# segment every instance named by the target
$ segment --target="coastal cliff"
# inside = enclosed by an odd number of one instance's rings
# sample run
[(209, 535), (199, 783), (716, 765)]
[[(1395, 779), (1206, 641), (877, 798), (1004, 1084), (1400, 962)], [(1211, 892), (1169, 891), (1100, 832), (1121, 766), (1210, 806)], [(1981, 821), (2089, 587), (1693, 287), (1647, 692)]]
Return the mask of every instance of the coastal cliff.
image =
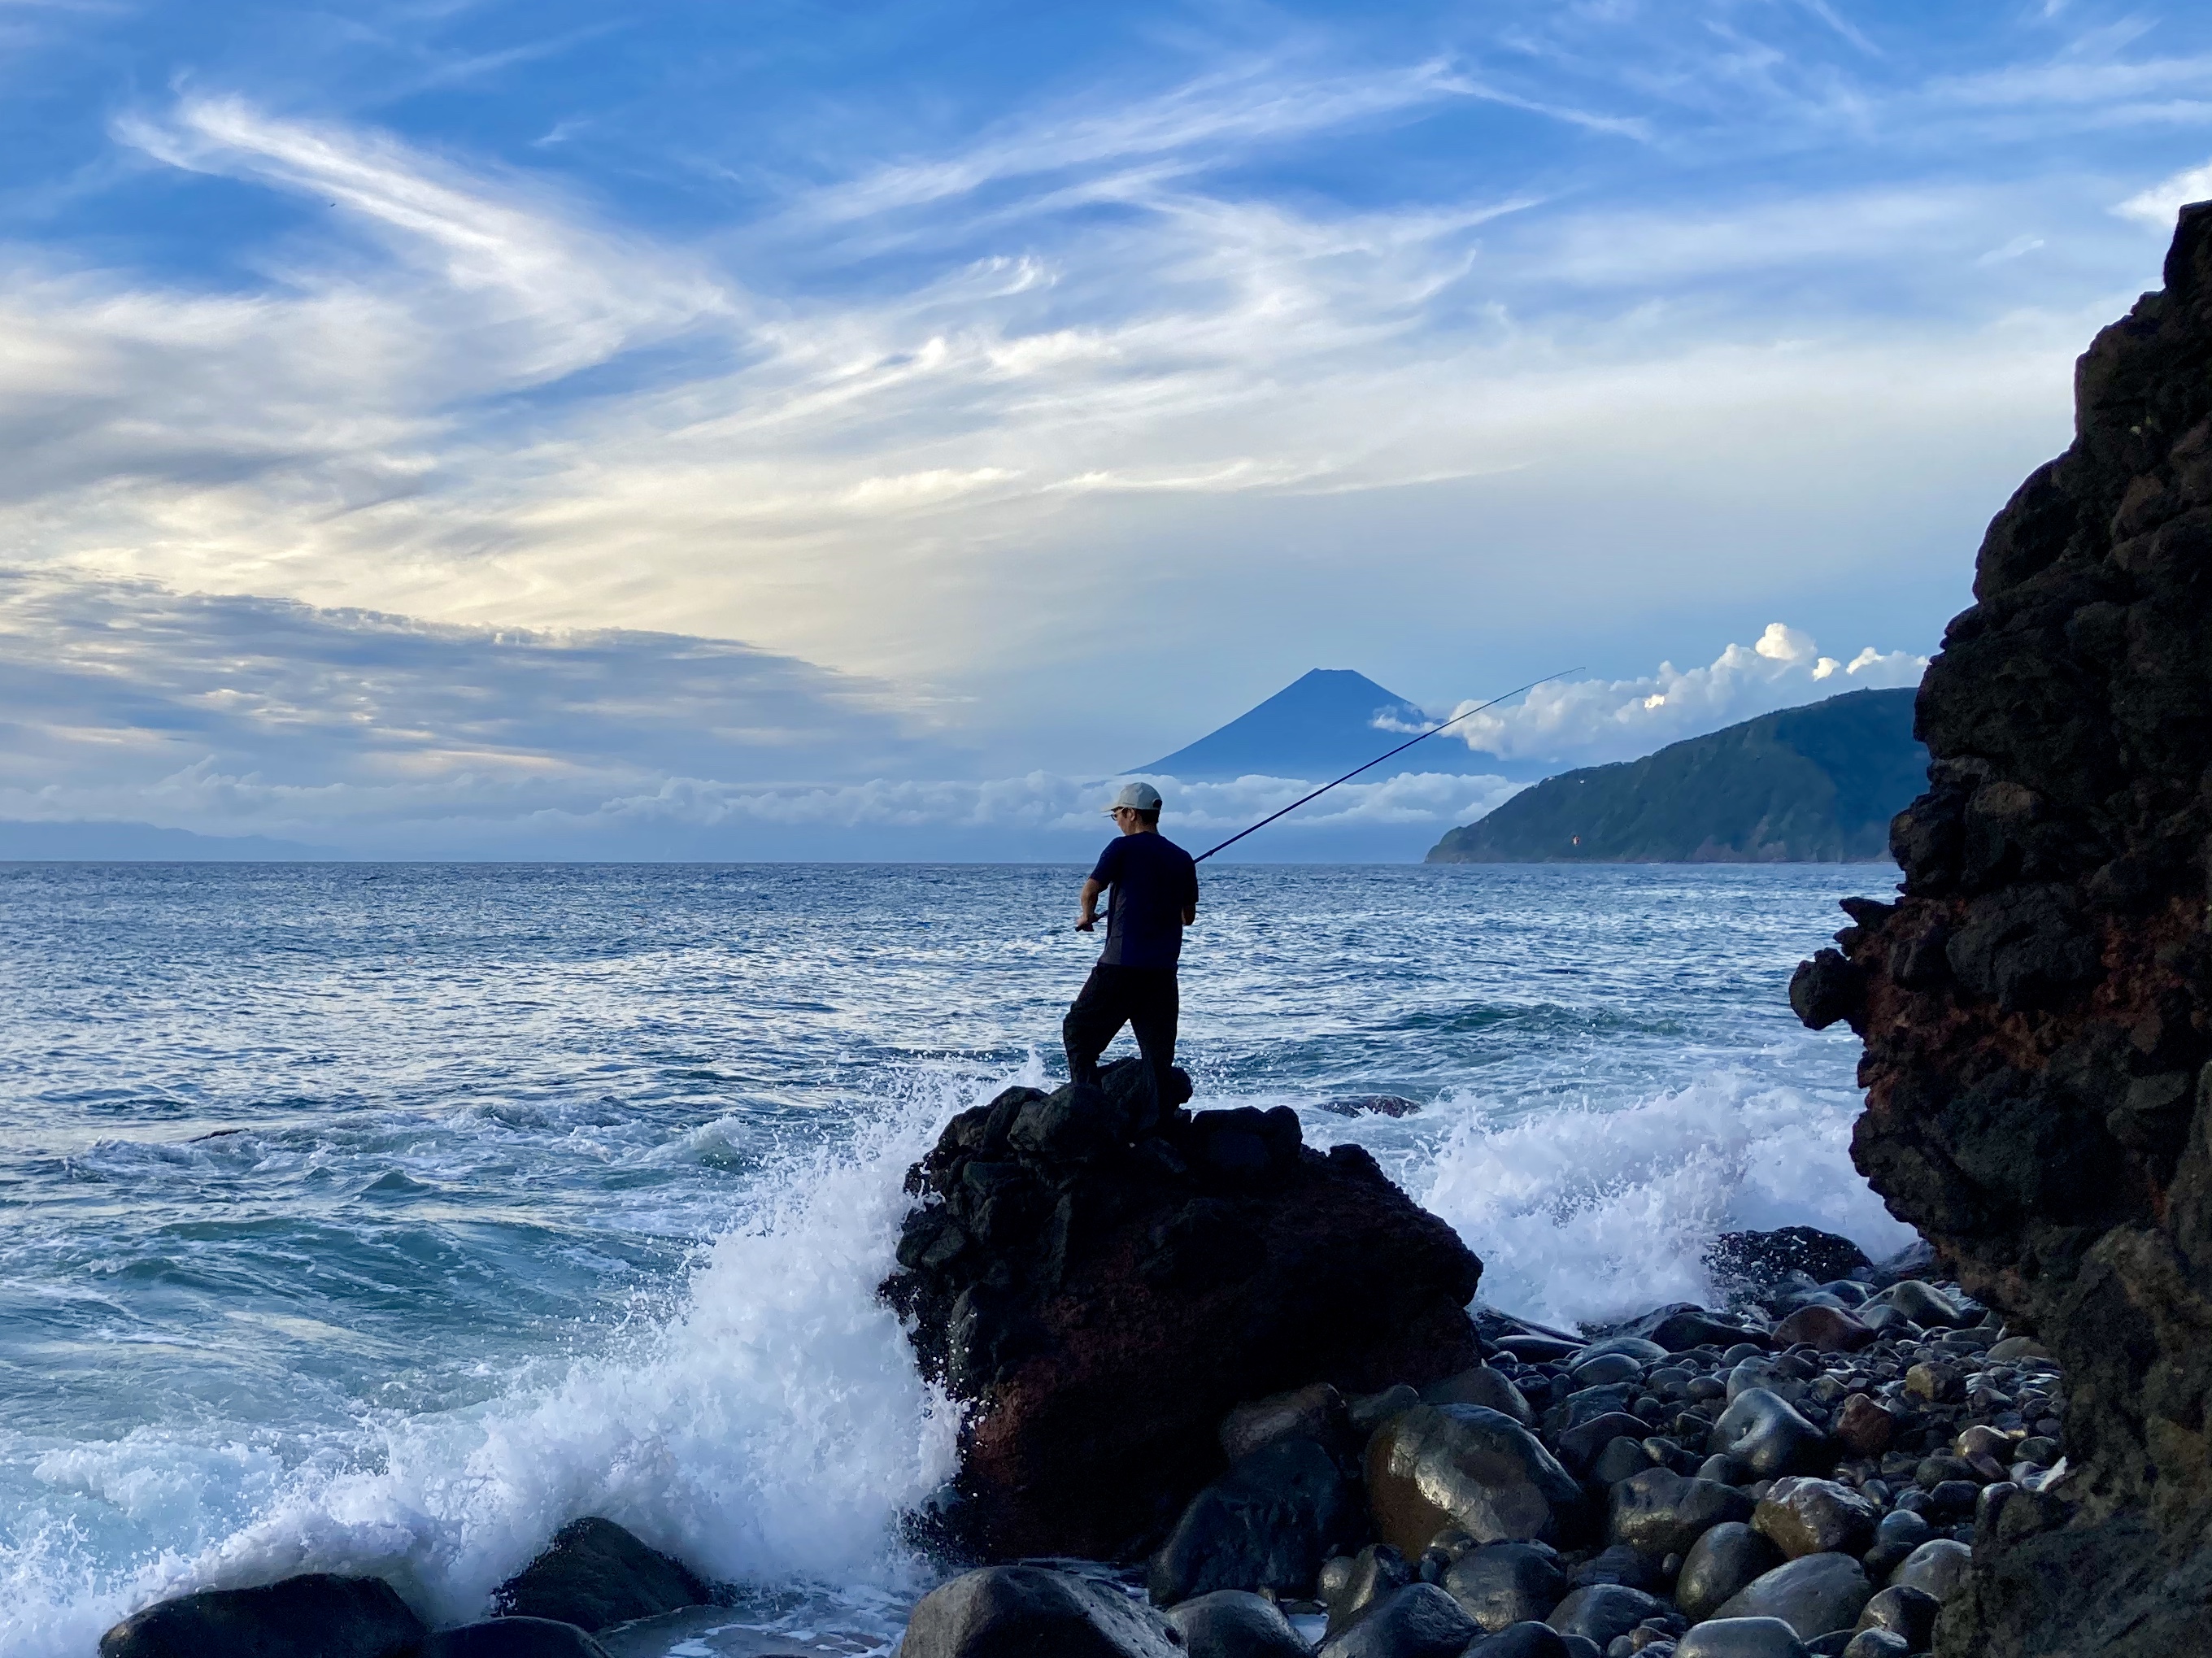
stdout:
[(1930, 752), (1929, 789), (1896, 818), (1890, 843), (1905, 877), (1899, 902), (1847, 901), (1853, 922), (1792, 981), (1792, 1005), (1815, 1028), (1845, 1018), (1863, 1038), (1868, 1106), (1853, 1142), (1856, 1163), (1897, 1214), (1920, 1228), (1966, 1287), (2054, 1350), (2075, 1390), (2063, 1440), (2069, 1476), (2007, 1508), (1941, 1626), (1936, 1651), (1956, 1658), (2094, 1653), (2128, 1658), (2212, 1650), (2212, 936), (2207, 936), (2207, 861), (2212, 852), (2212, 203), (2183, 210), (2163, 287), (2097, 337), (2077, 366), (2075, 443), (2029, 477), (1990, 525), (1978, 558), (1974, 604), (1952, 623), (1918, 696), (1916, 728)]

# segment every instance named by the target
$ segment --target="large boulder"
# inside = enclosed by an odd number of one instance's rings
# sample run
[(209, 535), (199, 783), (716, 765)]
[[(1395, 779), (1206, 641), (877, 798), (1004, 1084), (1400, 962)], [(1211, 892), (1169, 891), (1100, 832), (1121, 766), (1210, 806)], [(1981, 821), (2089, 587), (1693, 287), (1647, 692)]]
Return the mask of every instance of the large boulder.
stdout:
[(1742, 1522), (1752, 1519), (1755, 1505), (1745, 1492), (1716, 1481), (1681, 1476), (1664, 1468), (1649, 1467), (1614, 1484), (1609, 1494), (1608, 1537), (1616, 1544), (1626, 1544), (1648, 1556), (1686, 1555), (1705, 1532), (1723, 1522)]
[(1320, 1649), (1322, 1658), (1456, 1658), (1482, 1631), (1448, 1594), (1429, 1583), (1415, 1583), (1394, 1592), (1343, 1632), (1328, 1639)]
[(1541, 1622), (1565, 1595), (1570, 1585), (1554, 1552), (1538, 1543), (1504, 1543), (1471, 1549), (1447, 1569), (1442, 1585), (1484, 1631), (1495, 1633), (1522, 1622)]
[(493, 1591), (493, 1606), (503, 1616), (550, 1619), (594, 1632), (617, 1624), (710, 1602), (712, 1588), (674, 1558), (650, 1547), (619, 1525), (601, 1517), (586, 1517), (564, 1525), (537, 1558)]
[(1237, 1590), (1221, 1590), (1202, 1594), (1169, 1609), (1165, 1615), (1170, 1625), (1182, 1636), (1188, 1658), (1309, 1658), (1310, 1649), (1273, 1602), (1257, 1594)]
[(1858, 1560), (1837, 1552), (1803, 1556), (1760, 1575), (1717, 1610), (1718, 1618), (1775, 1618), (1789, 1625), (1801, 1639), (1809, 1641), (1838, 1630), (1851, 1630), (1874, 1592)]
[(1545, 1621), (1562, 1635), (1580, 1637), (1595, 1643), (1600, 1651), (1648, 1619), (1663, 1615), (1667, 1607), (1650, 1594), (1626, 1585), (1602, 1583), (1577, 1588), (1565, 1598)]
[(1582, 1512), (1582, 1487), (1528, 1430), (1502, 1412), (1471, 1406), (1419, 1406), (1394, 1418), (1372, 1436), (1364, 1464), (1370, 1506), (1379, 1535), (1412, 1558), (1417, 1558), (1437, 1533), (1450, 1526), (1465, 1533), (1477, 1543), (1557, 1540), (1576, 1529)]
[[(1929, 789), (1894, 820), (1890, 843), (1904, 874), (1901, 898), (1844, 902), (1852, 923), (1799, 972), (1812, 1018), (1844, 1017), (1863, 1039), (1867, 1108), (1854, 1131), (1853, 1158), (1894, 1213), (1919, 1228), (1966, 1290), (2056, 1354), (2081, 1406), (2064, 1418), (2073, 1511), (1978, 1550), (1966, 1604), (1947, 1609), (1940, 1645), (1992, 1658), (2091, 1650), (2118, 1658), (2184, 1650), (2212, 1620), (2212, 1475), (2203, 1406), (2212, 1387), (2212, 951), (2205, 848), (2212, 835), (2212, 203), (2183, 208), (2158, 291), (2098, 335), (2076, 366), (2075, 441), (2028, 478), (1990, 525), (1976, 563), (1973, 605), (1952, 621), (1919, 690), (1915, 727), (1930, 752)], [(1849, 981), (1842, 1000), (1813, 992)]]
[(1862, 1556), (1872, 1544), (1881, 1511), (1878, 1505), (1856, 1491), (1836, 1482), (1820, 1479), (1792, 1477), (1776, 1480), (1753, 1515), (1752, 1525), (1790, 1558), (1828, 1552)]
[(1301, 1598), (1309, 1594), (1329, 1546), (1343, 1539), (1357, 1511), (1343, 1476), (1325, 1448), (1310, 1440), (1292, 1439), (1273, 1442), (1233, 1465), (1228, 1474), (1196, 1495), (1151, 1564), (1147, 1584), (1153, 1601), (1164, 1606), (1218, 1589), (1269, 1590)]
[(1686, 1553), (1675, 1585), (1675, 1597), (1683, 1612), (1694, 1619), (1711, 1617), (1752, 1582), (1784, 1561), (1780, 1550), (1746, 1523), (1725, 1521), (1704, 1533)]
[(901, 1658), (1182, 1658), (1182, 1637), (1164, 1619), (1113, 1589), (1073, 1575), (1033, 1566), (998, 1566), (970, 1571), (935, 1589), (915, 1607), (900, 1648)]
[(1833, 1464), (1835, 1452), (1830, 1438), (1778, 1394), (1765, 1387), (1750, 1387), (1735, 1394), (1716, 1423), (1708, 1440), (1710, 1451), (1731, 1456), (1759, 1479), (1774, 1479), (1786, 1474), (1817, 1473)]
[(310, 1573), (252, 1588), (202, 1591), (156, 1603), (110, 1628), (99, 1642), (100, 1658), (407, 1658), (428, 1631), (389, 1585), (378, 1579)]
[(1302, 1145), (1297, 1115), (1287, 1109), (1170, 1113), (1146, 1126), (1149, 1093), (1133, 1060), (1106, 1069), (1098, 1090), (1012, 1090), (955, 1119), (908, 1181), (920, 1204), (908, 1218), (884, 1297), (905, 1317), (923, 1370), (969, 1404), (959, 1474), (980, 1547), (989, 1552), (1113, 1557), (1152, 1546), (1198, 1490), (1224, 1468), (1218, 1428), (1237, 1405), (1322, 1382), (1352, 1397), (1405, 1382), (1418, 1387), (1473, 1367), (1480, 1354), (1467, 1309), (1481, 1266), (1446, 1224), (1415, 1206), (1358, 1146), (1338, 1145), (1327, 1157)]

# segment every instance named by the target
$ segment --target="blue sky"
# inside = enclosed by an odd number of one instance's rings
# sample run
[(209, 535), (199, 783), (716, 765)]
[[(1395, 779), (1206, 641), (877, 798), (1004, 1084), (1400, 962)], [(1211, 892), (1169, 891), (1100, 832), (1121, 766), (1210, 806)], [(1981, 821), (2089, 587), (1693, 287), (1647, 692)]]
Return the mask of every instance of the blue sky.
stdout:
[[(543, 831), (613, 837), (643, 811), (732, 853), (874, 850), (1052, 823), (1082, 779), (1187, 742), (1314, 665), (1352, 667), (1437, 709), (1572, 663), (1588, 672), (1546, 713), (1486, 740), (1577, 764), (1848, 684), (1905, 683), (1966, 594), (1979, 530), (2027, 470), (2067, 440), (2070, 360), (2155, 274), (2175, 204), (2212, 191), (2212, 17), (2198, 8), (2062, 1), (1929, 7), (1825, 0), (1429, 6), (421, 3), (318, 7), (0, 1), (4, 135), (0, 625), (13, 666), (0, 817), (109, 816), (371, 850), (498, 849)], [(1359, 803), (1425, 833), (1481, 803), (1432, 789), (1416, 804)]]

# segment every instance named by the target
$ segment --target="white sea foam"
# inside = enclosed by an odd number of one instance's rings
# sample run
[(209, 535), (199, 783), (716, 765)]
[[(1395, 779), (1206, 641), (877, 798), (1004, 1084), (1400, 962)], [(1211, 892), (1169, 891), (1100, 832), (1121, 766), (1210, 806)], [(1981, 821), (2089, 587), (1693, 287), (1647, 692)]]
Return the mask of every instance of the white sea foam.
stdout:
[[(744, 1184), (753, 1206), (702, 1254), (672, 1316), (633, 1330), (593, 1357), (542, 1363), (471, 1409), (369, 1419), (354, 1436), (303, 1442), (296, 1430), (254, 1444), (196, 1442), (181, 1424), (52, 1449), (35, 1467), (47, 1491), (94, 1498), (168, 1544), (122, 1568), (64, 1518), (18, 1514), (18, 1546), (0, 1560), (0, 1650), (27, 1658), (82, 1658), (113, 1619), (161, 1595), (324, 1569), (380, 1574), (434, 1622), (480, 1615), (486, 1594), (570, 1517), (602, 1513), (727, 1581), (903, 1588), (917, 1569), (896, 1541), (895, 1518), (951, 1472), (957, 1412), (918, 1380), (895, 1321), (874, 1299), (905, 1205), (898, 1177), (947, 1114), (1004, 1083), (941, 1074), (874, 1118), (848, 1145), (795, 1158)], [(1879, 1254), (1911, 1241), (1850, 1166), (1846, 1145), (1857, 1099), (1722, 1072), (1624, 1107), (1527, 1113), (1527, 1103), (1457, 1096), (1405, 1125), (1316, 1120), (1316, 1139), (1370, 1138), (1416, 1198), (1454, 1224), (1484, 1260), (1483, 1300), (1558, 1325), (1624, 1316), (1667, 1301), (1711, 1299), (1702, 1253), (1722, 1230), (1808, 1223), (1846, 1234)], [(1411, 1124), (1454, 1119), (1439, 1139), (1403, 1139)], [(704, 1148), (721, 1132), (710, 1124), (688, 1138)], [(1033, 1058), (1019, 1079), (1043, 1079)]]
[[(112, 1620), (162, 1595), (319, 1570), (384, 1576), (433, 1622), (481, 1616), (488, 1590), (525, 1562), (562, 1522), (584, 1514), (605, 1515), (724, 1581), (897, 1585), (916, 1568), (896, 1540), (896, 1518), (951, 1472), (957, 1411), (919, 1380), (895, 1320), (875, 1299), (905, 1206), (899, 1176), (950, 1110), (974, 1098), (974, 1083), (942, 1077), (866, 1126), (852, 1145), (793, 1159), (753, 1182), (754, 1207), (705, 1251), (672, 1319), (626, 1333), (605, 1351), (521, 1377), (472, 1409), (366, 1420), (350, 1439), (287, 1447), (196, 1443), (185, 1425), (54, 1448), (35, 1467), (56, 1510), (15, 1515), (15, 1546), (0, 1557), (0, 1649), (14, 1658), (82, 1658)], [(120, 1569), (61, 1511), (71, 1493), (95, 1498), (171, 1541)]]
[(1416, 1198), (1452, 1223), (1485, 1262), (1481, 1300), (1559, 1327), (1626, 1317), (1673, 1300), (1711, 1303), (1715, 1293), (1701, 1257), (1720, 1231), (1808, 1224), (1850, 1237), (1878, 1259), (1910, 1243), (1916, 1234), (1890, 1216), (1850, 1163), (1848, 1149), (1856, 1096), (1810, 1092), (1720, 1072), (1620, 1109), (1565, 1109), (1502, 1122), (1474, 1099), (1457, 1102), (1468, 1114), (1437, 1146), (1432, 1163), (1403, 1173)]

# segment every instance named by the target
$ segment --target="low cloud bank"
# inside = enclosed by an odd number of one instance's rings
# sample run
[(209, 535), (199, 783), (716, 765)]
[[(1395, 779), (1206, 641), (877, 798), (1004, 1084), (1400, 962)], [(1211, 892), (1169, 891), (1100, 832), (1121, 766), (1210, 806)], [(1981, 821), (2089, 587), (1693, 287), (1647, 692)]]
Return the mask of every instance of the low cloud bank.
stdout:
[[(145, 824), (220, 836), (265, 836), (356, 857), (1083, 859), (1110, 830), (1100, 817), (1109, 780), (1050, 764), (1008, 775), (947, 735), (897, 689), (726, 641), (625, 632), (529, 632), (424, 624), (410, 618), (262, 598), (185, 595), (149, 585), (0, 570), (0, 821)], [(1278, 859), (1416, 859), (1447, 829), (1491, 811), (1541, 770), (1626, 757), (1765, 711), (1859, 686), (1911, 683), (1925, 660), (1899, 652), (1823, 657), (1808, 635), (1777, 623), (1753, 646), (1730, 646), (1709, 667), (1553, 686), (1467, 722), (1472, 745), (1515, 762), (1472, 777), (1422, 768), (1428, 744), (1301, 809), (1232, 854)], [(1170, 831), (1197, 851), (1259, 822), (1313, 789), (1314, 779), (1256, 774), (1223, 782), (1154, 776), (1168, 799)]]
[[(1731, 643), (1708, 666), (1681, 670), (1664, 661), (1654, 675), (1636, 679), (1565, 682), (1540, 686), (1515, 705), (1474, 714), (1454, 732), (1472, 748), (1507, 759), (1568, 756), (1572, 766), (1638, 757), (1659, 747), (1777, 710), (1852, 690), (1917, 685), (1929, 659), (1902, 651), (1881, 652), (1869, 645), (1847, 660), (1820, 653), (1812, 636), (1777, 621), (1752, 646)], [(1479, 705), (1469, 701), (1451, 710), (1455, 715)]]

